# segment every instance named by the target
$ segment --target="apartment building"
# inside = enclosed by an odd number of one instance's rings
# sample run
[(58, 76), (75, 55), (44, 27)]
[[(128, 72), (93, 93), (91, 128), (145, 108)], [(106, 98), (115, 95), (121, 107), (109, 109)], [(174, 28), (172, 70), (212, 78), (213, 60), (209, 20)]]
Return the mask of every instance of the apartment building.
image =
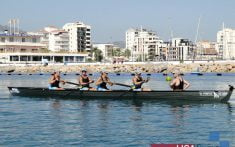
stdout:
[(69, 36), (68, 32), (67, 32), (63, 30), (55, 30), (49, 33), (49, 45), (48, 49), (51, 51), (56, 52), (69, 52)]
[(170, 42), (168, 48), (168, 55), (167, 60), (174, 61), (179, 61), (190, 60), (194, 60), (196, 57), (195, 46), (192, 42), (187, 39), (177, 38), (172, 38)]
[(63, 29), (69, 33), (69, 51), (72, 52), (87, 52), (91, 57), (91, 28), (90, 26), (85, 24), (81, 22), (77, 22), (75, 23), (68, 23), (63, 26)]
[(139, 29), (135, 29), (131, 28), (126, 31), (126, 48), (131, 50), (131, 55), (132, 61), (152, 61), (156, 60), (156, 56), (160, 56), (160, 47), (163, 42), (164, 41), (160, 40), (156, 33), (153, 31), (141, 28)]
[(96, 48), (102, 51), (102, 54), (104, 58), (104, 60), (111, 60), (113, 56), (113, 51), (115, 47), (114, 44), (93, 44), (93, 48)]
[(218, 53), (220, 58), (226, 60), (235, 59), (235, 29), (225, 28), (223, 28), (223, 29), (217, 32), (217, 42), (216, 49)]
[(40, 35), (32, 35), (25, 33), (19, 33), (15, 34), (11, 33), (11, 34), (6, 30), (5, 32), (0, 34), (0, 52), (4, 53), (5, 52), (39, 52), (40, 50), (41, 49), (45, 47), (45, 45), (41, 43), (40, 42)]
[(216, 50), (216, 44), (218, 43), (209, 41), (206, 40), (201, 41), (197, 42), (196, 47), (196, 55), (197, 53), (196, 59), (199, 60), (214, 60), (218, 58), (218, 52)]

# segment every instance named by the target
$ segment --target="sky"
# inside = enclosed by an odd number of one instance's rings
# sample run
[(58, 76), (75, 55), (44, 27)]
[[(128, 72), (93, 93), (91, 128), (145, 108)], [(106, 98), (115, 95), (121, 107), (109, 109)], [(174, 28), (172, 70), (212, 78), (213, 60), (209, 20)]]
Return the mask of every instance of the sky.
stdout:
[(8, 20), (12, 18), (20, 18), (20, 28), (27, 31), (37, 31), (46, 26), (50, 26), (52, 25), (61, 28), (65, 23), (81, 21), (92, 26), (92, 41), (97, 42), (104, 43), (116, 41), (125, 41), (125, 33), (128, 28), (139, 28), (141, 27), (153, 30), (157, 33), (160, 38), (166, 41), (171, 38), (171, 32), (173, 32), (173, 37), (178, 37), (191, 39), (194, 42), (200, 17), (201, 19), (199, 27), (198, 40), (207, 40), (216, 41), (216, 34), (218, 30), (222, 29), (222, 23), (224, 22), (226, 27), (235, 28), (235, 0), (1, 0), (0, 5), (0, 25), (7, 25)]

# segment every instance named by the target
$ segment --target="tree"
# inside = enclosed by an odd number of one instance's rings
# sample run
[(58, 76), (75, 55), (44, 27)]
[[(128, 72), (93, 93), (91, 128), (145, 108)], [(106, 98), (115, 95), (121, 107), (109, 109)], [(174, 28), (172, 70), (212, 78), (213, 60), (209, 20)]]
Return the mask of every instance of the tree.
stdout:
[(131, 51), (129, 49), (125, 49), (124, 54), (125, 57), (129, 58), (131, 55)]
[(120, 57), (122, 55), (121, 50), (120, 48), (116, 48), (114, 49), (113, 50), (113, 56)]
[(93, 56), (95, 61), (100, 62), (102, 61), (103, 57), (102, 51), (97, 48), (93, 48), (92, 53)]

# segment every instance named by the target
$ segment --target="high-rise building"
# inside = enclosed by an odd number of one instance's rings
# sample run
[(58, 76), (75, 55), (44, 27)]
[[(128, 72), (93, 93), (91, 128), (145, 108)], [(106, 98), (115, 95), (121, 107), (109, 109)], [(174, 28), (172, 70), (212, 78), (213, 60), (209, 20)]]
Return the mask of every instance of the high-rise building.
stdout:
[(128, 29), (126, 32), (126, 48), (130, 50), (131, 50), (131, 57), (133, 61), (153, 61), (157, 59), (157, 58), (155, 57), (160, 56), (160, 47), (162, 42), (164, 41), (160, 40), (156, 33), (153, 31), (141, 28), (139, 29)]
[(70, 52), (87, 52), (90, 56), (91, 46), (91, 28), (90, 26), (85, 24), (81, 22), (78, 22), (74, 23), (68, 23), (63, 26), (63, 29), (69, 33), (69, 48)]
[(234, 29), (226, 28), (221, 29), (223, 30), (218, 31), (217, 36), (217, 44), (216, 49), (219, 54), (219, 57), (222, 59), (226, 60), (231, 59), (235, 59), (235, 31)]

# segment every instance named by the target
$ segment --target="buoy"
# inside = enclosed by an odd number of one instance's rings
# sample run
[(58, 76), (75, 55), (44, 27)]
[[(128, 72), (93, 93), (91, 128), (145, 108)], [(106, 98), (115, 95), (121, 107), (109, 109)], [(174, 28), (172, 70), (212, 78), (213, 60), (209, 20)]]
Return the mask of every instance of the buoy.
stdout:
[(116, 73), (117, 76), (120, 76), (120, 73)]
[(148, 72), (147, 76), (151, 76), (150, 72), (149, 74)]
[(66, 76), (68, 74), (64, 73), (63, 75)]
[(199, 73), (196, 75), (201, 76), (203, 75), (203, 73)]
[(169, 74), (163, 73), (163, 76), (167, 76)]
[(11, 70), (6, 71), (9, 73), (15, 72), (14, 71), (16, 70), (13, 69)]
[(222, 73), (217, 73), (217, 76), (222, 76)]
[(171, 81), (173, 79), (169, 76), (167, 76), (166, 79), (166, 81)]

